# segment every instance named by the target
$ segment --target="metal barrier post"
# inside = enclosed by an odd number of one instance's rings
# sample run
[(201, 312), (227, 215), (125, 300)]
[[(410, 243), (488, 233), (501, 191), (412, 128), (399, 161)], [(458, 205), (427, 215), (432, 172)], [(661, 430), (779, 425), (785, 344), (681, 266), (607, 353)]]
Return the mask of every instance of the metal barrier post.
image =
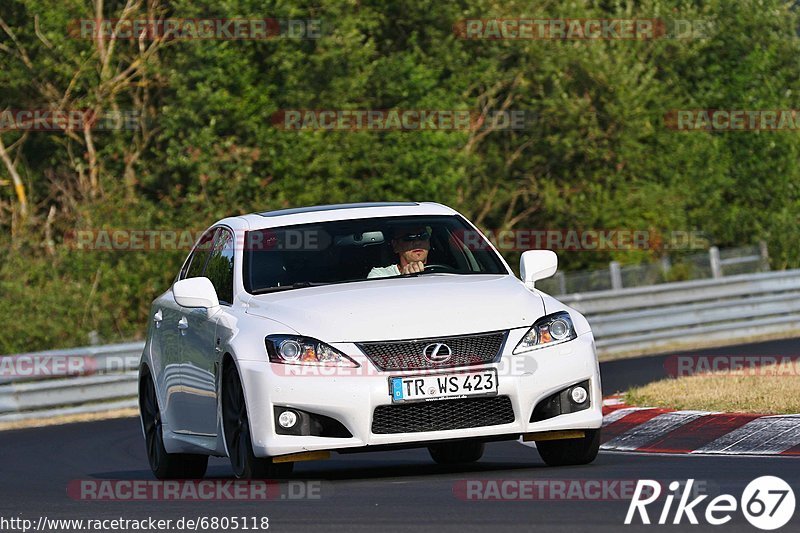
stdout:
[(622, 281), (620, 265), (618, 261), (613, 261), (609, 263), (609, 270), (611, 281), (612, 290), (620, 290), (623, 288)]
[(712, 276), (712, 278), (717, 279), (722, 277), (722, 271), (720, 259), (719, 250), (716, 246), (709, 247), (709, 258)]

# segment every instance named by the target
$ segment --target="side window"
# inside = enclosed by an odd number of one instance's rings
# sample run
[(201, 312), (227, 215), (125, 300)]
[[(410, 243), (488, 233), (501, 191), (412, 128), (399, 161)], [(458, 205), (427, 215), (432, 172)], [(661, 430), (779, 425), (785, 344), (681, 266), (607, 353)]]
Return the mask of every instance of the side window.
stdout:
[(180, 279), (192, 278), (202, 276), (207, 261), (213, 246), (216, 228), (206, 232), (202, 237), (188, 259), (181, 275)]
[(220, 303), (232, 304), (233, 298), (234, 245), (234, 241), (232, 233), (228, 230), (224, 229), (220, 229), (217, 235), (216, 243), (209, 259), (205, 272), (206, 277), (210, 279), (216, 290)]

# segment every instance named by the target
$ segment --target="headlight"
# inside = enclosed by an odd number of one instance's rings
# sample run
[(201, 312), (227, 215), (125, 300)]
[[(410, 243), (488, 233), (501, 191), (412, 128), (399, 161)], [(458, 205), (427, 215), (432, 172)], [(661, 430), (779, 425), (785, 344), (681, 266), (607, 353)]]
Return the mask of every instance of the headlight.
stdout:
[(513, 353), (517, 354), (569, 341), (577, 337), (569, 313), (562, 311), (544, 317), (536, 321), (532, 327), (525, 335), (515, 348)]
[(307, 337), (286, 335), (268, 335), (265, 340), (266, 348), (271, 362), (275, 363), (309, 365), (326, 365), (352, 367), (360, 366), (344, 354), (332, 347), (316, 339)]

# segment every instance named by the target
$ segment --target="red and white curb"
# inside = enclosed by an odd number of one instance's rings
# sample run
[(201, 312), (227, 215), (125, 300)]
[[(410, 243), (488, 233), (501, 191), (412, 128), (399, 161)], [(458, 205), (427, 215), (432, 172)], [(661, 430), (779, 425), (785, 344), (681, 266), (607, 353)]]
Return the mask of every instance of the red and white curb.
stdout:
[(758, 455), (800, 456), (800, 414), (790, 415), (766, 415), (693, 411), (680, 411), (658, 408), (635, 407), (627, 406), (621, 397), (608, 397), (603, 402), (604, 421), (601, 436), (601, 450), (655, 453), (693, 454)]

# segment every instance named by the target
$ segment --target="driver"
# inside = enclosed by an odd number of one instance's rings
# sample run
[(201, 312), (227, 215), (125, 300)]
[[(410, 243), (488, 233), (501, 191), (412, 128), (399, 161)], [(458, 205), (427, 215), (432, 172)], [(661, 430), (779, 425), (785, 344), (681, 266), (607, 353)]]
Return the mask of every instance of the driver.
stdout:
[(368, 278), (395, 276), (423, 272), (430, 248), (430, 230), (425, 227), (403, 227), (395, 229), (393, 238), (391, 242), (393, 250), (399, 256), (399, 264), (395, 264), (385, 267), (375, 267), (368, 273)]

